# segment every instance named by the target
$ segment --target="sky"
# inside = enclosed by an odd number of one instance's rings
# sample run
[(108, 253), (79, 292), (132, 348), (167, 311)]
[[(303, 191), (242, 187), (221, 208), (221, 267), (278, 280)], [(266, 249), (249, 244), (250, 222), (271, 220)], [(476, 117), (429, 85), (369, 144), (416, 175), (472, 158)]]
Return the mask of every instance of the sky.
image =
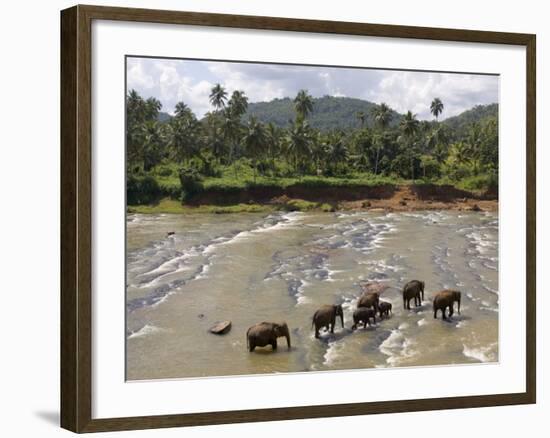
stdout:
[(428, 120), (433, 118), (429, 110), (430, 103), (436, 96), (444, 102), (444, 109), (440, 120), (456, 115), (478, 104), (498, 103), (498, 77), (485, 75), (448, 73), (420, 72), (332, 67), (303, 66), (212, 61), (182, 60), (151, 58), (127, 58), (127, 91), (134, 89), (144, 98), (155, 97), (162, 103), (162, 111), (173, 114), (175, 104), (183, 100), (199, 118), (212, 109), (209, 100), (210, 89), (217, 83), (223, 84), (229, 95), (235, 90), (243, 90), (251, 102), (269, 101), (277, 98), (294, 97), (300, 89), (306, 89), (314, 98), (326, 95), (352, 97), (379, 103), (384, 102), (400, 113), (410, 110), (420, 119)]

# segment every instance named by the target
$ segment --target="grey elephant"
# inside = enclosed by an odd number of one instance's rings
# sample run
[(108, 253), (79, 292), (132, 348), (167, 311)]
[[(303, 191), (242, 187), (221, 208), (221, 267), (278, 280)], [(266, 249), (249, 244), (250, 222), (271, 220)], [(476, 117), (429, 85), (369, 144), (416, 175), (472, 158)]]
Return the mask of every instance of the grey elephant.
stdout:
[(436, 294), (433, 300), (433, 304), (434, 318), (437, 318), (437, 311), (440, 310), (442, 311), (442, 315), (444, 320), (446, 319), (446, 309), (449, 308), (449, 317), (453, 316), (454, 310), (454, 302), (458, 302), (458, 314), (460, 314), (461, 295), (461, 291), (451, 290), (442, 290)]
[(351, 330), (355, 330), (357, 328), (358, 324), (362, 322), (365, 329), (367, 325), (371, 326), (371, 318), (375, 324), (376, 322), (376, 310), (373, 308), (359, 307), (353, 312), (353, 317), (354, 323)]
[(412, 280), (407, 283), (403, 288), (403, 305), (404, 309), (410, 310), (410, 300), (414, 298), (414, 302), (415, 306), (419, 306), (422, 304), (422, 300), (424, 300), (424, 291), (425, 285), (424, 281)]
[(261, 322), (249, 328), (246, 333), (247, 341), (247, 346), (250, 352), (253, 352), (256, 347), (263, 347), (271, 344), (273, 350), (277, 350), (277, 337), (286, 337), (288, 349), (291, 349), (291, 344), (288, 326), (287, 326), (286, 322), (281, 323)]
[(384, 316), (388, 318), (389, 318), (390, 314), (392, 314), (392, 303), (384, 301), (380, 301), (378, 306), (379, 308), (379, 315), (381, 319)]
[(378, 310), (379, 303), (380, 301), (380, 293), (376, 292), (365, 292), (359, 299), (357, 305), (357, 307), (374, 308), (377, 312)]
[(312, 320), (312, 327), (315, 326), (315, 338), (319, 338), (319, 329), (324, 327), (332, 333), (334, 333), (334, 330), (336, 319), (339, 316), (341, 320), (342, 328), (344, 328), (343, 310), (341, 305), (322, 305), (314, 314)]

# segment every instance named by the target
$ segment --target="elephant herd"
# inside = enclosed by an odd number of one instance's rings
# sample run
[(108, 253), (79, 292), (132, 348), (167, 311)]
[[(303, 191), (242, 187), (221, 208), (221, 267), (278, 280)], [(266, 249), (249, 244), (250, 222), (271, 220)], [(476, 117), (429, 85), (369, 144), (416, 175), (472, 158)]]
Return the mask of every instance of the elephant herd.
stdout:
[[(379, 284), (374, 284), (374, 288), (366, 288), (358, 300), (357, 307), (354, 312), (352, 330), (356, 330), (361, 323), (365, 329), (367, 325), (371, 326), (371, 321), (376, 324), (376, 314), (381, 318), (389, 318), (392, 313), (392, 303), (380, 300), (380, 294), (386, 287)], [(273, 350), (277, 350), (277, 338), (282, 337), (286, 338), (288, 348), (291, 348), (289, 329), (286, 323), (261, 322), (249, 328), (246, 334), (248, 350), (252, 353), (256, 348), (271, 345)], [(322, 305), (314, 314), (312, 320), (312, 326), (315, 330), (315, 338), (319, 338), (319, 332), (322, 328), (333, 333), (338, 317), (344, 329), (344, 318), (342, 304), (338, 305)], [(450, 318), (454, 313), (454, 303), (458, 302), (458, 314), (460, 314), (461, 291), (445, 289), (436, 293), (432, 300), (433, 306), (434, 318), (437, 318), (437, 312), (441, 311), (443, 319), (447, 320), (446, 309)], [(402, 292), (404, 309), (411, 310), (410, 302), (413, 298), (415, 307), (421, 305), (424, 298), (425, 282), (417, 280), (413, 280), (404, 285)]]

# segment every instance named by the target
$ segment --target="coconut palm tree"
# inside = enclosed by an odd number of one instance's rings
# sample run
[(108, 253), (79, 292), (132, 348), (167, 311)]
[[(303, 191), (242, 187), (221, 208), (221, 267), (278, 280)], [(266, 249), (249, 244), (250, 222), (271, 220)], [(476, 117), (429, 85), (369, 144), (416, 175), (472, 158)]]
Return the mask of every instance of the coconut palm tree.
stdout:
[(161, 126), (158, 122), (150, 120), (146, 122), (144, 126), (143, 149), (143, 169), (147, 172), (160, 162), (165, 152), (166, 140), (165, 134)]
[(275, 169), (275, 156), (279, 153), (280, 149), (280, 137), (281, 137), (279, 129), (271, 122), (267, 124), (266, 133), (266, 140), (268, 149), (268, 153), (271, 159), (272, 163), (272, 168)]
[(361, 129), (365, 126), (364, 125), (366, 119), (365, 117), (365, 113), (362, 111), (358, 111), (356, 114), (357, 119), (359, 120)]
[(232, 95), (228, 103), (229, 114), (233, 117), (239, 118), (246, 113), (248, 106), (248, 97), (246, 96), (244, 91), (235, 90)]
[(334, 163), (337, 170), (339, 164), (344, 163), (349, 159), (349, 152), (347, 148), (344, 143), (343, 136), (339, 133), (335, 133), (330, 136), (329, 140), (330, 148), (330, 152), (329, 157), (332, 163)]
[(175, 107), (175, 117), (181, 118), (184, 117), (188, 117), (188, 116), (192, 115), (191, 109), (183, 102), (178, 102)]
[(253, 117), (251, 117), (247, 125), (243, 139), (243, 143), (247, 153), (252, 158), (254, 177), (254, 182), (256, 182), (257, 159), (263, 154), (266, 142), (266, 134), (264, 125)]
[(435, 116), (436, 120), (437, 122), (438, 120), (438, 116), (443, 112), (444, 106), (443, 102), (439, 99), (441, 98), (435, 97), (431, 103), (430, 108), (430, 112)]
[(218, 112), (224, 106), (227, 99), (227, 93), (222, 85), (218, 83), (211, 89), (211, 92), (209, 96), (210, 102)]
[(310, 154), (310, 144), (311, 142), (309, 129), (309, 125), (305, 122), (298, 120), (288, 132), (287, 143), (288, 152), (294, 159), (294, 166), (296, 171), (298, 171), (298, 166), (301, 160)]
[[(381, 135), (389, 125), (393, 117), (392, 110), (386, 103), (382, 102), (379, 106), (373, 108), (372, 113), (375, 123), (379, 130)], [(376, 147), (375, 170), (375, 176), (378, 172), (378, 168), (380, 151), (381, 147), (380, 134), (376, 143), (377, 147)]]
[(233, 164), (234, 174), (235, 172), (235, 178), (237, 178), (237, 172), (235, 162), (234, 160), (237, 154), (238, 143), (241, 133), (243, 129), (240, 121), (240, 117), (238, 118), (228, 113), (224, 118), (221, 127), (221, 132), (224, 142), (225, 143), (229, 143), (229, 157), (228, 161)]
[(180, 163), (187, 161), (197, 152), (200, 141), (200, 133), (201, 135), (200, 125), (193, 114), (191, 112), (188, 116), (182, 117), (174, 117), (171, 121), (170, 125), (171, 129), (172, 147), (172, 155), (175, 160)]
[(372, 109), (372, 115), (374, 119), (376, 126), (383, 132), (389, 125), (393, 117), (392, 109), (384, 102)]
[(313, 111), (313, 100), (312, 96), (308, 94), (307, 90), (300, 90), (294, 100), (294, 104), (298, 119), (303, 120)]
[(161, 102), (157, 99), (153, 97), (149, 97), (145, 102), (145, 116), (147, 120), (151, 120), (156, 121), (158, 117), (158, 115), (162, 107), (162, 106)]
[(419, 128), (419, 122), (416, 117), (417, 116), (410, 111), (407, 111), (406, 115), (403, 118), (400, 123), (400, 127), (407, 142), (407, 154), (409, 155), (411, 170), (411, 175), (414, 183), (414, 146), (413, 139)]

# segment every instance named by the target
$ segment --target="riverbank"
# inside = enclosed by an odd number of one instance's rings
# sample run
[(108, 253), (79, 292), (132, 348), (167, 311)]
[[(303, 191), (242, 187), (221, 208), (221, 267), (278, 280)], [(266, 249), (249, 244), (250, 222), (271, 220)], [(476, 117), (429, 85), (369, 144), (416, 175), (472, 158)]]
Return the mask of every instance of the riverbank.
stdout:
[(156, 203), (146, 205), (128, 206), (127, 211), (131, 213), (153, 214), (204, 213), (223, 214), (245, 212), (257, 213), (279, 211), (321, 211), (325, 212), (340, 211), (408, 211), (431, 210), (476, 211), (498, 211), (498, 197), (497, 193), (479, 192), (470, 192), (445, 185), (421, 184), (423, 185), (405, 185), (397, 186), (383, 185), (375, 187), (343, 187), (326, 190), (298, 189), (275, 192), (271, 190), (249, 190), (234, 194), (212, 191), (202, 193), (191, 202), (184, 204), (176, 200), (165, 198)]

